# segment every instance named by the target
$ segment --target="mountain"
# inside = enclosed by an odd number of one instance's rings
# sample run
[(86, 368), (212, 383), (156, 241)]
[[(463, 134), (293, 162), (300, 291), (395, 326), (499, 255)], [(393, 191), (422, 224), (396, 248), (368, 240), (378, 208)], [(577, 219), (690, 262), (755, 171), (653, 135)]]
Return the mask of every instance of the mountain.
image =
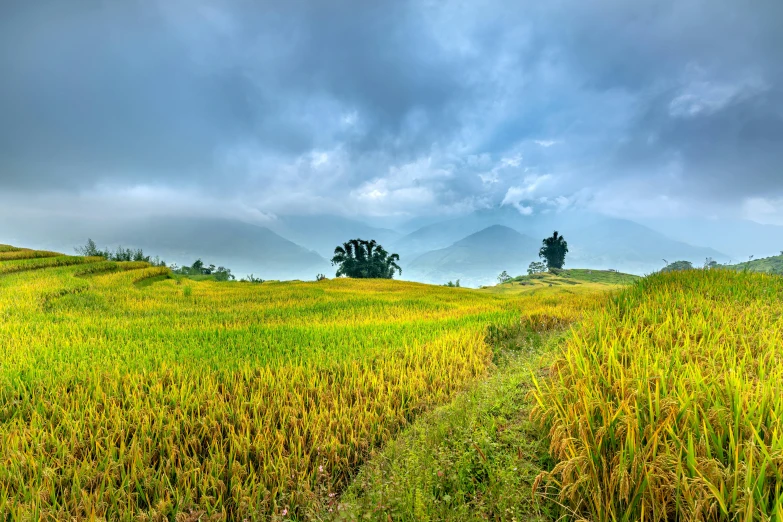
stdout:
[[(426, 249), (443, 249), (465, 236), (494, 225), (501, 225), (533, 238), (540, 244), (540, 240), (557, 230), (567, 238), (570, 251), (566, 259), (567, 266), (601, 269), (612, 268), (636, 274), (649, 273), (662, 267), (662, 259), (685, 259), (701, 265), (706, 257), (711, 257), (720, 262), (728, 262), (730, 257), (719, 250), (694, 245), (674, 239), (653, 229), (630, 220), (606, 217), (592, 212), (571, 210), (558, 212), (545, 206), (538, 206), (531, 215), (523, 215), (515, 208), (508, 205), (476, 211), (466, 215), (425, 226), (400, 238), (394, 245), (395, 249), (402, 257), (403, 261), (421, 256)], [(701, 236), (692, 236), (702, 240)]]
[(145, 251), (160, 256), (170, 262), (189, 265), (197, 258), (201, 258), (206, 262), (227, 266), (237, 273), (253, 273), (266, 279), (314, 279), (317, 273), (330, 271), (330, 265), (323, 257), (281, 236), (267, 228), (235, 220), (203, 218), (168, 218), (141, 221), (119, 231), (115, 242), (128, 246), (143, 245)]
[(330, 259), (333, 255), (335, 247), (351, 239), (358, 238), (369, 240), (374, 239), (389, 251), (391, 245), (401, 234), (391, 229), (372, 226), (364, 222), (336, 216), (321, 215), (313, 216), (281, 216), (265, 225), (278, 234), (296, 243), (312, 249), (325, 258)]
[(550, 207), (538, 206), (531, 215), (521, 214), (514, 206), (500, 206), (480, 210), (461, 216), (426, 225), (400, 238), (394, 243), (394, 251), (399, 253), (402, 257), (415, 258), (429, 250), (444, 248), (466, 236), (494, 225), (501, 225), (515, 230), (531, 237), (542, 239), (551, 235), (554, 230), (566, 232), (597, 222), (602, 218), (594, 213), (580, 212), (556, 212)]
[(236, 220), (213, 218), (158, 217), (117, 221), (106, 224), (102, 220), (49, 222), (43, 223), (27, 222), (22, 233), (5, 223), (0, 223), (0, 239), (11, 243), (69, 253), (73, 253), (74, 246), (83, 245), (89, 236), (101, 247), (143, 248), (146, 254), (157, 256), (169, 263), (190, 264), (199, 257), (205, 262), (228, 267), (238, 276), (252, 273), (265, 279), (314, 279), (318, 272), (333, 276), (334, 270), (324, 258), (266, 228)]
[(671, 218), (669, 219), (647, 219), (642, 223), (674, 239), (703, 244), (707, 244), (729, 255), (734, 262), (747, 260), (751, 255), (758, 257), (777, 255), (783, 248), (783, 226), (763, 224), (747, 220), (729, 219), (703, 219), (693, 218), (683, 219)]
[(449, 280), (460, 279), (463, 286), (476, 286), (495, 283), (498, 274), (504, 270), (512, 274), (523, 273), (531, 261), (536, 260), (539, 242), (508, 227), (500, 225), (493, 225), (468, 236), (445, 248), (433, 250), (416, 258), (406, 266), (403, 263), (403, 276), (408, 279), (441, 284)]
[[(720, 263), (747, 258), (747, 254), (772, 255), (783, 249), (783, 228), (750, 222), (704, 221), (658, 224), (654, 227), (580, 210), (555, 211), (551, 206), (540, 204), (527, 216), (512, 206), (493, 207), (428, 224), (425, 219), (411, 221), (403, 226), (424, 224), (405, 236), (368, 220), (355, 220), (333, 216), (282, 216), (262, 226), (226, 219), (196, 218), (168, 218), (128, 219), (105, 216), (77, 219), (64, 216), (58, 219), (32, 214), (0, 219), (0, 242), (70, 253), (90, 236), (101, 246), (139, 247), (170, 262), (191, 264), (198, 256), (208, 262), (227, 266), (239, 274), (252, 273), (265, 278), (293, 278), (312, 279), (316, 273), (335, 274), (329, 262), (335, 247), (352, 238), (375, 239), (389, 251), (400, 254), (404, 278), (439, 283), (452, 279), (493, 281), (499, 271), (506, 270), (512, 275), (525, 274), (529, 261), (536, 260), (541, 240), (557, 230), (568, 240), (570, 251), (566, 259), (566, 267), (621, 270), (639, 275), (662, 268), (664, 260), (689, 260), (699, 267), (708, 256)], [(517, 258), (504, 252), (515, 240), (509, 231), (522, 235), (534, 244), (515, 265)], [(484, 239), (483, 249), (493, 254), (498, 260), (467, 258), (465, 241), (481, 232), (470, 241)], [(732, 246), (727, 256), (724, 249), (695, 246), (691, 243)], [(748, 253), (739, 258), (733, 252), (745, 249)], [(491, 239), (504, 234), (508, 237)]]
[(628, 220), (613, 218), (603, 218), (589, 226), (575, 230), (565, 236), (569, 245), (569, 253), (566, 259), (566, 265), (571, 267), (608, 269), (612, 268), (635, 274), (649, 273), (659, 269), (664, 265), (664, 261), (687, 260), (698, 266), (708, 257), (720, 262), (728, 261), (728, 255), (711, 248), (696, 246), (672, 239), (650, 228)]

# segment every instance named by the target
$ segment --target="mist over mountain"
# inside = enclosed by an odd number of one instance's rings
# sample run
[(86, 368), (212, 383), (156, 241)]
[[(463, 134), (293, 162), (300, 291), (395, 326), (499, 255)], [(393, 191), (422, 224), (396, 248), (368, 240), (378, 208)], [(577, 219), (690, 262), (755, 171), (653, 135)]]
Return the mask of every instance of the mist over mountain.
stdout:
[(612, 218), (605, 218), (585, 227), (576, 229), (569, 235), (569, 254), (566, 259), (567, 266), (571, 267), (604, 269), (613, 268), (624, 272), (642, 275), (656, 271), (665, 265), (664, 260), (687, 260), (700, 267), (706, 258), (711, 258), (720, 264), (730, 261), (729, 256), (713, 248), (697, 246), (672, 239), (646, 226), (627, 220)]
[(649, 226), (674, 239), (687, 242), (709, 245), (727, 254), (733, 262), (747, 261), (750, 256), (759, 258), (777, 255), (783, 250), (783, 226), (763, 224), (748, 220), (714, 219), (701, 218), (695, 219), (670, 218), (666, 219), (644, 219), (639, 222)]
[(226, 265), (239, 275), (251, 273), (266, 279), (313, 279), (318, 272), (333, 278), (335, 270), (329, 262), (335, 247), (352, 238), (374, 239), (390, 252), (400, 253), (404, 279), (441, 284), (449, 280), (461, 279), (464, 285), (481, 285), (493, 283), (499, 272), (505, 270), (512, 275), (524, 274), (530, 261), (537, 261), (541, 241), (555, 230), (564, 235), (570, 247), (565, 266), (572, 268), (612, 269), (641, 275), (661, 269), (665, 260), (688, 260), (698, 267), (709, 257), (720, 263), (748, 259), (732, 255), (738, 250), (755, 246), (759, 256), (779, 253), (783, 244), (783, 228), (749, 222), (703, 223), (691, 222), (691, 228), (668, 223), (669, 233), (661, 232), (662, 223), (645, 224), (584, 211), (537, 208), (533, 214), (524, 214), (512, 206), (501, 206), (472, 212), (427, 224), (407, 234), (384, 225), (382, 219), (371, 222), (329, 215), (281, 216), (254, 224), (235, 219), (161, 216), (138, 218), (83, 218), (61, 216), (57, 219), (29, 216), (22, 221), (0, 217), (0, 242), (72, 253), (74, 248), (92, 237), (100, 246), (140, 248), (171, 263), (189, 264), (199, 257), (210, 263)]
[(359, 238), (364, 239), (374, 239), (383, 245), (388, 245), (401, 236), (399, 232), (386, 228), (375, 227), (361, 221), (330, 215), (317, 215), (315, 216), (282, 216), (270, 221), (267, 227), (282, 236), (300, 245), (304, 245), (308, 248), (312, 249), (322, 256), (328, 259), (332, 257), (335, 247), (351, 239)]
[(404, 275), (408, 278), (424, 282), (441, 284), (446, 281), (460, 279), (463, 286), (474, 286), (494, 284), (499, 273), (504, 270), (514, 274), (523, 274), (529, 263), (536, 258), (540, 242), (513, 229), (502, 225), (493, 225), (460, 240), (445, 248), (434, 250), (417, 257), (407, 265), (403, 264)]
[(333, 272), (329, 262), (315, 252), (294, 243), (265, 227), (234, 220), (213, 218), (160, 217), (152, 218), (101, 221), (97, 220), (76, 220), (62, 219), (58, 221), (30, 220), (21, 234), (12, 222), (0, 221), (0, 242), (35, 248), (43, 248), (72, 254), (76, 246), (82, 245), (91, 237), (101, 248), (142, 248), (147, 255), (158, 256), (169, 264), (189, 265), (199, 257), (205, 262), (228, 267), (239, 277), (252, 273), (265, 279), (314, 279), (316, 274)]

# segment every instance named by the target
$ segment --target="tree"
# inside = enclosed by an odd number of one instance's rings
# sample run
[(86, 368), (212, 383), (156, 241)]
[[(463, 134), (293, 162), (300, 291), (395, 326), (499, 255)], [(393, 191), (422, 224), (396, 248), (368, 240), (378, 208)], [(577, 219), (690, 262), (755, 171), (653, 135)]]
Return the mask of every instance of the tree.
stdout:
[(395, 271), (401, 275), (402, 271), (397, 262), (400, 258), (398, 254), (390, 254), (374, 240), (352, 239), (341, 246), (335, 247), (334, 256), (331, 260), (332, 265), (339, 265), (336, 275), (337, 277), (344, 276), (352, 278), (375, 278), (392, 279)]
[(204, 264), (202, 260), (200, 258), (193, 262), (193, 263), (190, 268), (191, 273), (195, 275), (199, 275), (203, 273), (204, 268)]
[(537, 262), (533, 261), (535, 262), (531, 262), (527, 270), (529, 275), (546, 272), (548, 268), (546, 262)]
[(687, 270), (692, 270), (694, 265), (689, 261), (679, 260), (681, 261), (677, 261), (667, 264), (660, 272), (669, 272)]
[(718, 264), (713, 258), (709, 257), (708, 256), (705, 260), (704, 267), (702, 268), (707, 269), (711, 269), (715, 268), (719, 265)]
[(456, 283), (451, 281), (449, 281), (445, 284), (442, 286), (450, 287), (454, 287), (459, 288), (460, 286), (460, 280), (458, 279), (457, 278)]
[(322, 281), (327, 279), (327, 278), (324, 274), (320, 273), (319, 272), (316, 276), (316, 281)]
[(511, 278), (505, 269), (497, 278), (498, 282), (502, 284), (507, 282), (512, 279)]
[(565, 257), (568, 251), (568, 246), (563, 236), (559, 235), (557, 231), (554, 231), (553, 235), (547, 238), (542, 241), (543, 245), (539, 252), (539, 257), (544, 259), (549, 269), (555, 268), (560, 269), (565, 265)]
[(98, 249), (96, 243), (89, 237), (85, 246), (77, 247), (75, 249), (76, 252), (83, 256), (88, 257), (107, 257), (108, 252), (105, 252)]
[(215, 281), (224, 281), (235, 280), (235, 276), (231, 272), (231, 270), (222, 266), (218, 266), (213, 272), (213, 274)]

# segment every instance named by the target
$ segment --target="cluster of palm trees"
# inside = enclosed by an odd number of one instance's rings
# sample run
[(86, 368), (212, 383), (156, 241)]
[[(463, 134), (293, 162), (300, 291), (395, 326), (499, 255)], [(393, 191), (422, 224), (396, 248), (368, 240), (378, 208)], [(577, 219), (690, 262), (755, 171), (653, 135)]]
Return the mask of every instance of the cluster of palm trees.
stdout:
[(336, 275), (337, 277), (344, 276), (352, 278), (380, 278), (391, 279), (397, 271), (401, 276), (402, 270), (397, 263), (400, 258), (397, 253), (390, 254), (374, 240), (353, 239), (335, 248), (334, 256), (331, 260), (332, 265), (339, 265)]

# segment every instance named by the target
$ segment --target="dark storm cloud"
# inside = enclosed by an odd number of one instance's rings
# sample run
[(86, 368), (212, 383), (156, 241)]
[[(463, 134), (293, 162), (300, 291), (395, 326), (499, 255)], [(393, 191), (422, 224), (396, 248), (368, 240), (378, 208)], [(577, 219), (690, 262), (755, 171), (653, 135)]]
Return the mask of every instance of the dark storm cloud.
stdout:
[(27, 2), (13, 0), (0, 4), (0, 188), (4, 192), (82, 191), (100, 188), (102, 197), (131, 193), (145, 197), (155, 188), (185, 187), (200, 207), (239, 201), (258, 212), (332, 211), (373, 213), (458, 211), (507, 200), (524, 207), (523, 198), (557, 197), (613, 203), (583, 195), (593, 193), (620, 200), (658, 196), (741, 205), (743, 198), (783, 196), (781, 141), (783, 137), (783, 3), (776, 0), (688, 0), (504, 2), (357, 1), (307, 2), (88, 0)]
[[(429, 41), (404, 3), (286, 3), (284, 8), (272, 3), (193, 4), (157, 5), (152, 2), (81, 2), (4, 5), (0, 25), (3, 52), (0, 58), (0, 110), (4, 115), (0, 133), (4, 185), (86, 185), (102, 179), (145, 182), (213, 176), (217, 151), (243, 141), (284, 156), (300, 154), (336, 139), (328, 127), (341, 111), (361, 113), (365, 130), (359, 137), (347, 137), (355, 148), (389, 147), (391, 152), (408, 153), (437, 138), (449, 123), (448, 103), (463, 90), (455, 72)], [(404, 132), (416, 115), (415, 132)]]

